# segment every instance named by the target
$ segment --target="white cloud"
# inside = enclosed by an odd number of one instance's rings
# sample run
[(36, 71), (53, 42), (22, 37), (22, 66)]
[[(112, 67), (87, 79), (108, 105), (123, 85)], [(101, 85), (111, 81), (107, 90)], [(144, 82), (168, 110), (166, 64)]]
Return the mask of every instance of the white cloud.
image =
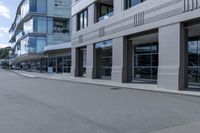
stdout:
[(3, 37), (3, 35), (4, 34), (0, 33), (0, 37)]
[(10, 11), (9, 8), (4, 5), (2, 5), (4, 4), (0, 2), (0, 16), (2, 16), (6, 18), (11, 19)]
[(2, 37), (6, 34), (8, 34), (9, 28), (5, 27), (0, 27), (0, 37)]
[(8, 33), (9, 32), (9, 28), (5, 27), (0, 27), (0, 32)]

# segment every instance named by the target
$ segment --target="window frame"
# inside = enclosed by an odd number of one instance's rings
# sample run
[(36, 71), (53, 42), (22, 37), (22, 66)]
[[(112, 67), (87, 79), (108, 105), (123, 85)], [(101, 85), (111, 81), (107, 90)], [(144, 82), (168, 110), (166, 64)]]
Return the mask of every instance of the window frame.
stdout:
[[(88, 27), (88, 8), (85, 9), (81, 11), (76, 15), (77, 17), (77, 26), (76, 27), (77, 31), (78, 31), (87, 27)], [(86, 22), (84, 19), (86, 16)], [(82, 22), (81, 20), (82, 17)]]
[(64, 7), (64, 0), (54, 0), (54, 7), (56, 7), (60, 8)]
[[(135, 1), (133, 0), (125, 0), (124, 3), (124, 8), (125, 10), (135, 6), (139, 4), (132, 5), (132, 1)], [(140, 0), (140, 1), (139, 5), (140, 4), (144, 2), (148, 0)]]

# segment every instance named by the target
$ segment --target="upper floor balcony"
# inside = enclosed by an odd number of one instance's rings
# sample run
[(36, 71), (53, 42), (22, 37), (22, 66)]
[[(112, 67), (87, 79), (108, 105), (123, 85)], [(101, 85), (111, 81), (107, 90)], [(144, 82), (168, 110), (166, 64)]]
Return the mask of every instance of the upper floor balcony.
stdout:
[(113, 0), (100, 0), (96, 2), (96, 9), (95, 7), (96, 12), (95, 10), (96, 15), (95, 22), (97, 22), (110, 18), (112, 15), (113, 17), (114, 12), (113, 14), (113, 5), (114, 7), (113, 2)]

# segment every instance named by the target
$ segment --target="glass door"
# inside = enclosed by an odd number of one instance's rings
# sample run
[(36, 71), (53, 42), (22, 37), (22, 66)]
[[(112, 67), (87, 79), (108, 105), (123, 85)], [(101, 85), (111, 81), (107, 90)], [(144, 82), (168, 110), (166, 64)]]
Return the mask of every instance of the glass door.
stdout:
[(96, 78), (103, 79), (109, 79), (109, 80), (111, 79), (112, 65), (112, 40), (108, 40), (103, 42), (98, 43), (97, 42), (95, 46), (96, 50), (96, 70), (97, 68), (96, 74)]
[(198, 87), (200, 87), (200, 37), (193, 37), (189, 39), (188, 46), (188, 78), (189, 86)]
[(137, 80), (146, 81), (155, 81), (157, 80), (158, 62), (158, 43), (151, 43), (149, 44), (145, 44), (135, 45), (134, 48), (134, 57), (133, 74), (133, 81)]
[(66, 73), (70, 73), (71, 67), (71, 55), (66, 55), (68, 56), (64, 56), (63, 59), (63, 72)]
[(103, 48), (101, 51), (101, 56), (102, 54), (100, 61), (101, 59), (101, 79), (111, 79), (112, 65), (112, 47), (106, 47), (108, 48)]
[(61, 56), (62, 57), (57, 57), (57, 73), (62, 73), (63, 71), (63, 57)]
[(79, 53), (78, 51), (79, 55), (79, 76), (84, 77), (86, 76), (86, 72), (87, 62), (87, 51), (86, 47), (83, 47), (79, 48)]

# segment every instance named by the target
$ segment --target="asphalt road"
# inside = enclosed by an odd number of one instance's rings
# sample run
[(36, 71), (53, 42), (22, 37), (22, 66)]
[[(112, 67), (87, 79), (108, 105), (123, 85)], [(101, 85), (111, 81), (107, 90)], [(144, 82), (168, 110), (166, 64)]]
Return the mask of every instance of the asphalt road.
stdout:
[(15, 73), (0, 70), (0, 133), (171, 133), (185, 133), (198, 133), (200, 125), (199, 123), (200, 119), (200, 98), (194, 97), (158, 93), (152, 92), (127, 89), (118, 89), (107, 86), (101, 86), (70, 82), (44, 79), (34, 78), (28, 78), (14, 74)]

